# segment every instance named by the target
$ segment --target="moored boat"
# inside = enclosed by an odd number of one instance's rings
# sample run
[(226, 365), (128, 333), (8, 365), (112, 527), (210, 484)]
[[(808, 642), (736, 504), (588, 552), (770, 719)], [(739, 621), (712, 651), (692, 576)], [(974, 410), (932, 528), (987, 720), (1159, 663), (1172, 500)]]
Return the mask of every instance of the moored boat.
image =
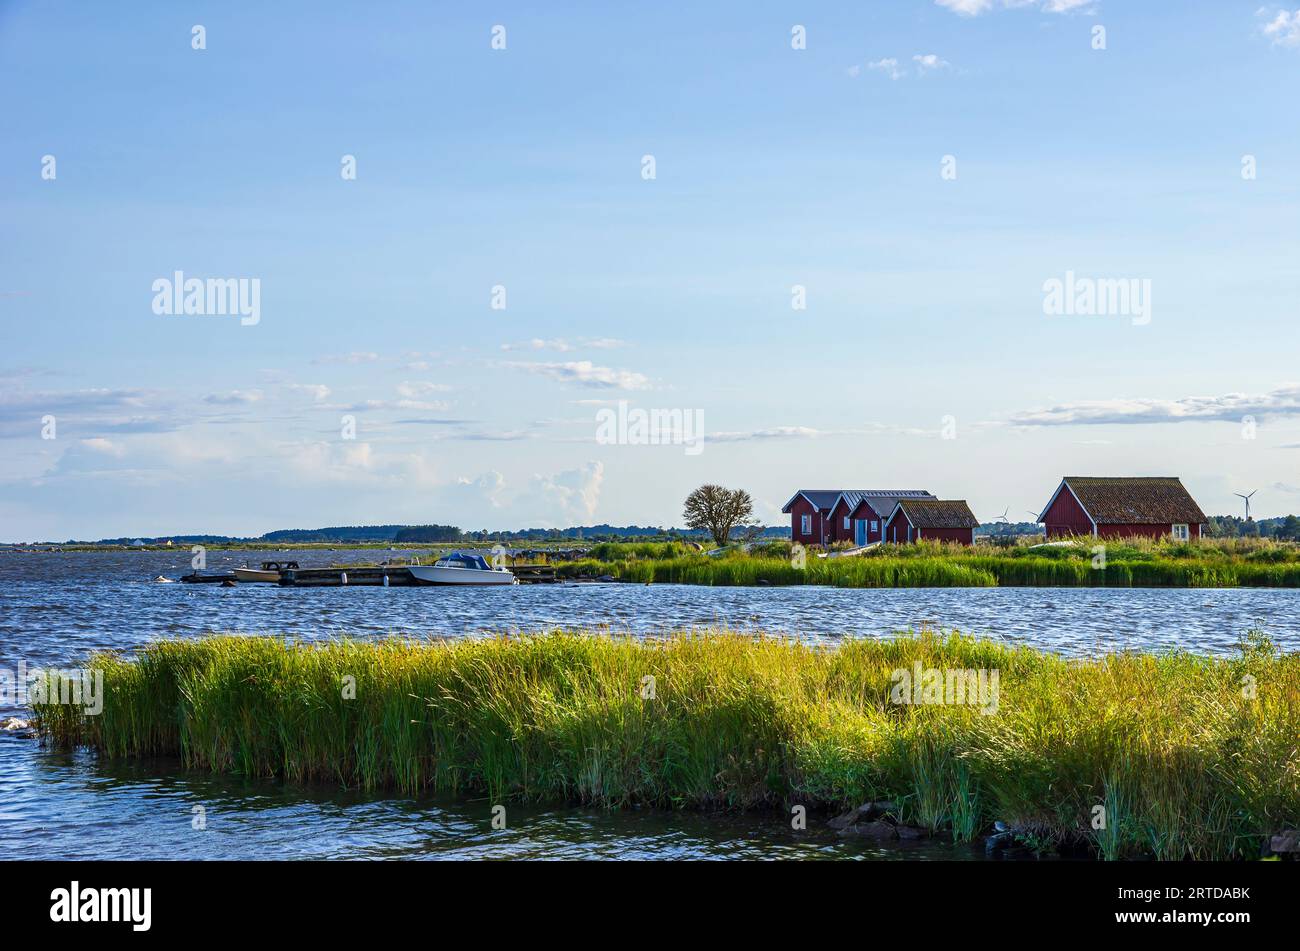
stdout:
[(426, 566), (415, 564), (406, 567), (418, 585), (501, 585), (518, 584), (517, 580), (507, 568), (492, 568), (481, 555), (458, 552), (441, 558), (433, 565)]
[(260, 569), (249, 568), (245, 565), (233, 569), (235, 579), (240, 582), (254, 582), (279, 583), (282, 569), (297, 570), (299, 566), (295, 560), (285, 562), (263, 562)]

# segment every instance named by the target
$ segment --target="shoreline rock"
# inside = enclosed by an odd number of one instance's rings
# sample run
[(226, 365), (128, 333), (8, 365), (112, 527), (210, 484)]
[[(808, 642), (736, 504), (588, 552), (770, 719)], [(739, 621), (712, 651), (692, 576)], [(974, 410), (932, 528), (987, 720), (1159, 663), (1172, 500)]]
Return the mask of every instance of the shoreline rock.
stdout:
[(827, 821), (828, 826), (837, 831), (840, 836), (869, 838), (884, 841), (913, 841), (929, 837), (929, 830), (899, 823), (897, 818), (898, 808), (893, 801), (870, 801)]

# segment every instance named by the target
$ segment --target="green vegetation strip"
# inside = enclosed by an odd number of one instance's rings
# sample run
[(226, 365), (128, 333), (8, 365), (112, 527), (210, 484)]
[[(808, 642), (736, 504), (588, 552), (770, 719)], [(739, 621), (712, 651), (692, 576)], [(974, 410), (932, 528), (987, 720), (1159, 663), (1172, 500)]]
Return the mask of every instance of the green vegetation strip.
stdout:
[[(1046, 844), (1088, 845), (1101, 857), (1234, 858), (1258, 856), (1265, 836), (1300, 823), (1300, 654), (1280, 655), (1258, 634), (1232, 658), (1124, 653), (1083, 661), (962, 637), (926, 633), (884, 641), (850, 640), (834, 648), (723, 632), (682, 634), (654, 642), (575, 632), (499, 639), (305, 643), (237, 636), (153, 643), (132, 659), (103, 654), (86, 665), (103, 671), (106, 698), (98, 716), (71, 705), (37, 705), (37, 725), (60, 747), (89, 745), (112, 757), (179, 754), (190, 767), (296, 781), (321, 780), (409, 794), (428, 790), (606, 806), (838, 808), (886, 798), (899, 803), (903, 820), (961, 842), (980, 836), (998, 819)], [(892, 695), (894, 671), (923, 669), (998, 672), (997, 712), (962, 703), (899, 704)]]
[(607, 576), (628, 582), (712, 585), (825, 585), (841, 587), (1064, 586), (1132, 587), (1300, 587), (1300, 546), (1269, 541), (1237, 539), (1176, 543), (1134, 539), (1108, 542), (1099, 553), (1095, 538), (1064, 546), (994, 545), (963, 546), (934, 543), (887, 545), (867, 554), (824, 558), (808, 549), (799, 568), (787, 542), (774, 542), (707, 555), (678, 544), (605, 544), (594, 546), (588, 559), (555, 564), (560, 577)]

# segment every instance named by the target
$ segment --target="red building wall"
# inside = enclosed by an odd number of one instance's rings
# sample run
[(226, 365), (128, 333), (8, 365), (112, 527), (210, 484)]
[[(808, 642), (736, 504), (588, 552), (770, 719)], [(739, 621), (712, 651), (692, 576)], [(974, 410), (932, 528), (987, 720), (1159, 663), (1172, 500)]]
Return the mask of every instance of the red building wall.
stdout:
[(974, 541), (974, 528), (929, 528), (919, 530), (920, 540), (951, 542), (955, 542), (966, 545), (972, 545)]
[(842, 498), (837, 503), (827, 520), (827, 536), (826, 540), (828, 544), (840, 541), (852, 542), (854, 538), (854, 531), (852, 517), (848, 529), (843, 528), (843, 519), (850, 514), (847, 504)]
[(902, 544), (915, 540), (915, 531), (913, 530), (909, 539), (909, 530), (910, 524), (901, 512), (886, 526), (882, 526), (886, 542)]
[[(881, 541), (884, 523), (890, 512), (882, 514), (877, 512), (864, 500), (858, 504), (852, 515), (851, 525), (858, 520), (867, 520), (866, 543)], [(872, 520), (878, 523), (876, 530), (872, 532), (871, 525)]]
[(1063, 487), (1043, 516), (1047, 539), (1073, 535), (1092, 535), (1093, 529), (1091, 519), (1079, 504), (1068, 487)]
[[(1098, 524), (1098, 537), (1117, 538), (1136, 536), (1156, 538), (1171, 538), (1173, 526), (1171, 522), (1164, 524)], [(1190, 523), (1188, 527), (1190, 539), (1195, 540), (1201, 537), (1200, 524)]]
[[(1044, 522), (1048, 539), (1074, 535), (1093, 535), (1093, 526), (1091, 520), (1067, 487), (1062, 489), (1051, 506), (1044, 514)], [(1172, 524), (1124, 524), (1102, 523), (1097, 526), (1097, 537), (1118, 538), (1137, 536), (1155, 538), (1169, 538), (1172, 534)], [(1201, 538), (1201, 525), (1193, 523), (1188, 526), (1190, 539)]]
[[(820, 511), (800, 495), (791, 506), (790, 517), (791, 515), (792, 542), (798, 542), (804, 545), (819, 545), (823, 543), (822, 528), (822, 517)], [(802, 516), (806, 514), (811, 515), (810, 533), (806, 535), (801, 533)]]

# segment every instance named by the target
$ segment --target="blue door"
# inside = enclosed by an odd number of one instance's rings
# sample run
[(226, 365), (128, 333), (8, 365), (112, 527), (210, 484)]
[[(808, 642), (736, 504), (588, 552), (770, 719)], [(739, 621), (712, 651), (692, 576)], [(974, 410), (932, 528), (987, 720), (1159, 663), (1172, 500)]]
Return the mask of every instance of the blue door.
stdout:
[(867, 542), (867, 520), (863, 519), (857, 519), (854, 524), (855, 526), (855, 544), (858, 546), (864, 546)]

